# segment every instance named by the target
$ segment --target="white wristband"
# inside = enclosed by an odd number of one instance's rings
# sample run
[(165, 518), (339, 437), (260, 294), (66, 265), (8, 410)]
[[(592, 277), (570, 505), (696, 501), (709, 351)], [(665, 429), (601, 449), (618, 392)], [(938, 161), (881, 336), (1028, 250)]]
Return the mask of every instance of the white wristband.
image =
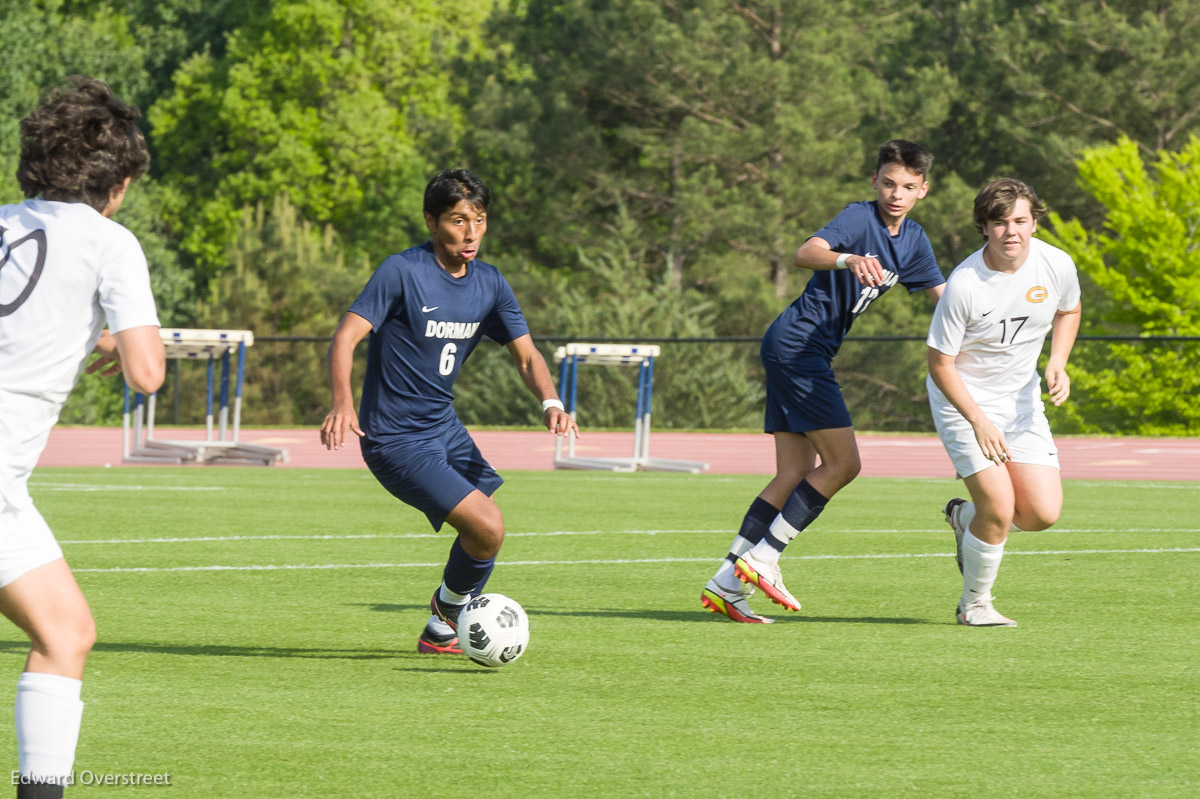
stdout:
[(836, 269), (844, 269), (848, 268), (848, 259), (853, 255), (848, 253), (840, 253), (836, 260)]
[(557, 399), (547, 399), (542, 402), (542, 406), (543, 414), (551, 408), (555, 408), (559, 410), (565, 410), (563, 403)]

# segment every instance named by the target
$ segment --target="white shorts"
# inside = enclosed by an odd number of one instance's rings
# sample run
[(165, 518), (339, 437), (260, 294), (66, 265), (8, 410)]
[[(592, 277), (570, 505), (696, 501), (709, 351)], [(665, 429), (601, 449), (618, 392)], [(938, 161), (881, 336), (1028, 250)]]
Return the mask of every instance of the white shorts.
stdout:
[(5, 586), (32, 570), (63, 557), (62, 551), (49, 527), (37, 509), (31, 505), (15, 506), (7, 502), (0, 495), (0, 587)]
[[(1060, 469), (1057, 449), (1044, 413), (1021, 414), (1001, 424), (989, 413), (989, 417), (1004, 434), (1009, 448), (1009, 462), (1051, 466)], [(931, 402), (935, 426), (942, 442), (954, 465), (958, 479), (962, 479), (997, 464), (985, 457), (977, 441), (973, 427), (952, 405)]]

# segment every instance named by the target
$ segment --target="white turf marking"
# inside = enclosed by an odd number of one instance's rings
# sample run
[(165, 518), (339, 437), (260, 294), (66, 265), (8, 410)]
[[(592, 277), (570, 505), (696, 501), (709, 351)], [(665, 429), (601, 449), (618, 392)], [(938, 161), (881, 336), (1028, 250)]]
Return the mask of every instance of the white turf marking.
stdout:
[(135, 485), (64, 483), (30, 482), (29, 487), (36, 490), (57, 491), (86, 492), (133, 491), (224, 491), (226, 487), (216, 486), (169, 486), (161, 485), (153, 486)]
[[(442, 561), (419, 563), (320, 564), (308, 565), (273, 564), (263, 565), (229, 566), (221, 565), (170, 567), (129, 567), (72, 569), (76, 573), (137, 573), (170, 572), (269, 571), (359, 569), (439, 568), (445, 565)], [(541, 561), (500, 561), (497, 565), (512, 566), (626, 565), (635, 564), (691, 563), (712, 563), (715, 558), (697, 558), (600, 559)], [(1005, 555), (1024, 556), (1107, 554), (1155, 554), (1200, 552), (1200, 547), (1193, 548), (1057, 550), (1039, 551), (1007, 551)], [(793, 560), (855, 560), (941, 558), (952, 557), (954, 553), (893, 553), (889, 554), (820, 555), (801, 556)]]
[[(403, 534), (314, 534), (308, 535), (286, 534), (108, 539), (76, 540), (60, 540), (61, 545), (176, 543), (289, 540), (319, 541), (324, 540), (406, 540), (447, 538), (447, 533), (431, 533)], [(640, 535), (653, 536), (663, 534), (705, 535), (712, 534), (734, 535), (729, 529), (636, 529), (632, 530), (567, 530), (536, 532), (515, 532), (506, 534), (506, 538), (616, 535)], [(1065, 534), (1098, 533), (1194, 533), (1199, 531), (1192, 529), (1168, 528), (1125, 528), (1118, 530), (1107, 528), (1055, 528), (1038, 534), (1058, 533)], [(934, 529), (901, 529), (895, 528), (838, 530), (839, 533), (877, 534), (922, 533), (945, 533), (941, 527)]]

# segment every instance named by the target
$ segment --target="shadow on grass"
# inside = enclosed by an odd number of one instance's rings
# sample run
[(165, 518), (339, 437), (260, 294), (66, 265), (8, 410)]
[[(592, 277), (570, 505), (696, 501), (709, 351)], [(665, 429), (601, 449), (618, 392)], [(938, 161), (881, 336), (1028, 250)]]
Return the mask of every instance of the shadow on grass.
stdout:
[[(414, 673), (486, 675), (493, 673), (495, 669), (486, 669), (470, 662), (465, 657), (442, 660), (442, 656), (434, 656), (410, 650), (352, 650), (278, 647), (251, 647), (220, 645), (192, 645), (98, 642), (92, 652), (174, 655), (201, 657), (241, 657), (370, 660), (400, 660), (427, 663), (433, 662), (446, 663), (447, 667), (442, 668), (425, 666), (396, 666), (395, 671)], [(14, 653), (23, 655), (29, 651), (29, 642), (0, 641), (0, 653)]]
[[(633, 610), (611, 609), (544, 610), (525, 606), (526, 612), (531, 617), (627, 618), (682, 622), (710, 621), (730, 623), (723, 616), (699, 609), (695, 611), (683, 610)], [(782, 611), (773, 614), (767, 613), (778, 623), (840, 623), (922, 625), (941, 623), (923, 619), (903, 617), (840, 617), (798, 616)], [(428, 604), (399, 604), (363, 603), (359, 605), (377, 612), (393, 612), (428, 611)]]
[[(98, 642), (91, 651), (99, 653), (134, 653), (213, 657), (245, 657), (371, 660), (427, 657), (410, 650), (388, 650), (305, 648), (258, 646), (240, 646), (209, 644), (188, 644), (113, 642)], [(28, 641), (0, 641), (0, 653), (27, 653), (29, 649)]]

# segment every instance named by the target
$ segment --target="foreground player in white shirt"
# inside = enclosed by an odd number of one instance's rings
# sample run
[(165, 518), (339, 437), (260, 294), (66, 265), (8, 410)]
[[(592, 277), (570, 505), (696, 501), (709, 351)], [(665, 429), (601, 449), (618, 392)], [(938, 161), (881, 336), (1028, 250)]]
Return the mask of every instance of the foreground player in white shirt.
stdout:
[(987, 243), (953, 270), (932, 319), (928, 337), (929, 395), (936, 429), (973, 501), (954, 498), (945, 507), (945, 516), (956, 533), (958, 566), (963, 575), (963, 593), (956, 612), (957, 622), (970, 626), (1017, 626), (992, 608), (992, 592), (1009, 530), (1044, 530), (1056, 522), (1062, 508), (1062, 489), (1056, 449), (1044, 411), (1037, 362), (1047, 333), (1051, 334), (1051, 349), (1045, 376), (1051, 400), (1058, 406), (1068, 398), (1071, 387), (1065, 369), (1081, 320), (1080, 288), (1074, 263), (1067, 253), (1032, 237), (1045, 210), (1033, 189), (1020, 181), (1004, 178), (989, 182), (974, 200), (974, 221)]
[(120, 369), (135, 392), (152, 393), (163, 383), (165, 357), (145, 257), (135, 236), (110, 218), (121, 204), (130, 181), (145, 172), (150, 158), (135, 121), (140, 112), (116, 99), (103, 82), (77, 77), (71, 89), (49, 95), (21, 125), (21, 154), (17, 177), (27, 201), (0, 207), (0, 611), (31, 638), (31, 651), (17, 685), (15, 712), (20, 774), (17, 795), (20, 799), (61, 797), (72, 768), (82, 713), (81, 682), (85, 660), (96, 638), (93, 617), (54, 537), (30, 498), (26, 485), (62, 407), (90, 352), (101, 356), (87, 369), (113, 375)]

